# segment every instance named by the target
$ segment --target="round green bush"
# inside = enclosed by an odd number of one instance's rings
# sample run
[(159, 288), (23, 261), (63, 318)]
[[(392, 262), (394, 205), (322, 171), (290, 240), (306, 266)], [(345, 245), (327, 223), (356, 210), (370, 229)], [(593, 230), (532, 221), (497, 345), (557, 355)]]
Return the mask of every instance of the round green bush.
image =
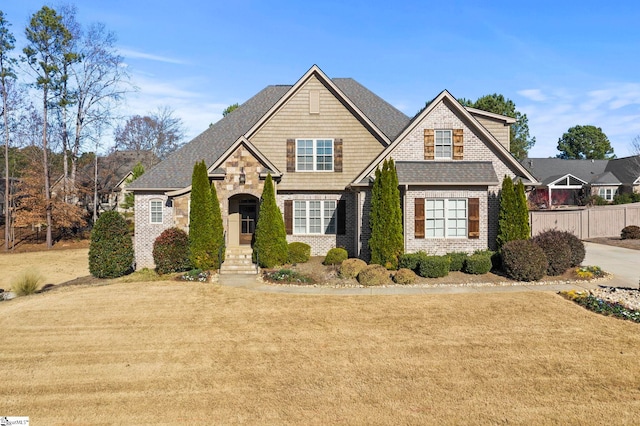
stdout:
[(113, 278), (122, 276), (133, 271), (134, 253), (132, 239), (129, 233), (128, 226), (125, 219), (116, 211), (108, 211), (102, 213), (94, 225), (91, 234), (89, 253), (89, 270), (92, 275), (98, 278)]
[(622, 229), (621, 234), (621, 239), (640, 239), (640, 227), (635, 225), (631, 225)]
[(305, 243), (301, 242), (293, 242), (288, 244), (288, 259), (289, 263), (304, 263), (310, 260), (311, 253), (311, 246)]
[(364, 286), (379, 286), (391, 284), (390, 273), (384, 266), (376, 264), (371, 264), (373, 265), (368, 265), (358, 274), (357, 279), (360, 284)]
[(447, 276), (449, 271), (450, 263), (450, 258), (447, 256), (426, 256), (422, 258), (421, 257), (418, 268), (418, 272), (421, 277), (433, 278), (437, 278)]
[(466, 258), (464, 265), (464, 272), (469, 274), (482, 275), (487, 273), (491, 270), (492, 266), (492, 261), (490, 256), (486, 254), (474, 254)]
[(399, 269), (405, 268), (417, 272), (420, 264), (420, 259), (427, 257), (427, 253), (420, 251), (416, 253), (404, 253), (399, 256), (399, 266), (398, 264)]
[(172, 272), (179, 272), (188, 270), (191, 266), (189, 257), (190, 253), (189, 248), (189, 239), (187, 234), (183, 230), (173, 227), (162, 232), (154, 242), (153, 249), (153, 256), (156, 267), (157, 274), (166, 274)]
[(345, 278), (347, 279), (352, 278), (356, 278), (361, 271), (367, 266), (366, 262), (360, 259), (356, 258), (351, 258), (343, 261), (340, 266), (339, 274), (341, 278)]
[(570, 249), (570, 267), (580, 266), (586, 255), (586, 252), (584, 244), (579, 238), (570, 232), (566, 231), (553, 231), (556, 232), (560, 232), (561, 234), (560, 238), (564, 239), (564, 240), (568, 245)]
[(535, 281), (541, 279), (544, 275), (547, 269), (548, 264), (546, 256), (542, 249), (530, 240), (512, 240), (503, 245), (501, 251), (503, 270), (509, 278), (519, 281)]
[(450, 272), (455, 271), (461, 271), (463, 268), (466, 260), (468, 256), (468, 254), (464, 252), (452, 252), (446, 254), (450, 259), (450, 263), (449, 270)]
[(394, 282), (398, 284), (414, 284), (417, 280), (417, 275), (410, 269), (404, 268), (400, 268), (395, 274), (393, 278)]
[(324, 265), (338, 265), (348, 258), (348, 252), (343, 248), (339, 247), (330, 249), (325, 258), (323, 262)]
[(550, 230), (540, 233), (531, 240), (542, 249), (547, 257), (548, 265), (546, 273), (551, 276), (555, 276), (563, 274), (568, 269), (571, 267), (571, 249), (566, 240), (564, 233), (556, 230)]

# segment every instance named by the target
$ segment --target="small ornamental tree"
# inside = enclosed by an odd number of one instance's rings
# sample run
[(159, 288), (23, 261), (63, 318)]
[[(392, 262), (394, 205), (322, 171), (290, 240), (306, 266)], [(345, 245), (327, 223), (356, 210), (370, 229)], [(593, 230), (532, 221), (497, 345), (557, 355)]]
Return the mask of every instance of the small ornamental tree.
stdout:
[(404, 252), (404, 244), (402, 224), (402, 216), (397, 174), (394, 163), (391, 159), (383, 162), (382, 169), (378, 168), (375, 173), (375, 178), (371, 193), (370, 225), (371, 231), (371, 236), (369, 240), (369, 247), (371, 251), (371, 263), (383, 265), (389, 269), (397, 269), (399, 256)]
[(211, 191), (208, 178), (207, 170), (204, 160), (195, 164), (192, 177), (191, 202), (189, 221), (189, 247), (191, 264), (195, 268), (205, 270), (214, 269), (218, 267), (218, 249), (215, 243), (214, 230), (214, 221), (213, 204), (211, 198)]
[(282, 214), (276, 203), (275, 194), (271, 176), (269, 173), (265, 181), (260, 204), (259, 217), (256, 226), (254, 236), (255, 240), (254, 245), (254, 261), (258, 262), (259, 266), (269, 268), (286, 263), (288, 258), (288, 244), (286, 238), (286, 232)]
[(91, 234), (91, 238), (89, 252), (89, 270), (92, 275), (98, 278), (114, 278), (119, 277), (131, 272), (134, 259), (134, 252), (132, 240), (125, 219), (117, 211), (109, 211), (102, 213), (94, 225)]
[(498, 232), (496, 241), (499, 249), (506, 243), (510, 241), (517, 240), (528, 239), (530, 235), (526, 199), (524, 195), (524, 185), (520, 187), (521, 183), (517, 186), (522, 189), (516, 190), (512, 180), (509, 176), (505, 176), (502, 186), (500, 197), (500, 203), (498, 227)]

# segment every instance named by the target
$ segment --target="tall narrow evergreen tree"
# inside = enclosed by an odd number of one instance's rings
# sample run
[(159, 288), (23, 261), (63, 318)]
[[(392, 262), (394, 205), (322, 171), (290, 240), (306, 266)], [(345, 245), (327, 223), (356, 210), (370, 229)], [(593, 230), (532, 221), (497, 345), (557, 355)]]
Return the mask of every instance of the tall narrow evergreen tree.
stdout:
[(519, 235), (516, 211), (516, 202), (517, 204), (516, 195), (512, 179), (508, 176), (505, 176), (502, 185), (502, 189), (500, 195), (500, 203), (498, 227), (498, 232), (496, 241), (499, 250), (505, 243), (513, 240), (520, 239), (518, 236)]
[(529, 219), (529, 214), (526, 196), (525, 193), (524, 185), (520, 179), (515, 187), (516, 209), (516, 216), (518, 235), (518, 239), (529, 239), (531, 233)]
[(216, 248), (219, 254), (222, 248), (221, 256), (217, 260), (217, 262), (224, 261), (225, 254), (225, 250), (224, 231), (222, 217), (219, 200), (217, 195), (217, 191), (214, 183), (212, 181), (211, 186), (211, 199), (212, 203), (213, 223), (213, 235)]
[(255, 239), (254, 246), (254, 261), (257, 261), (261, 267), (269, 268), (286, 263), (288, 256), (288, 244), (286, 238), (286, 232), (282, 214), (276, 203), (275, 194), (271, 175), (268, 174), (264, 184), (264, 187), (260, 205), (259, 216), (254, 235)]
[(214, 230), (214, 219), (213, 204), (211, 198), (211, 191), (207, 172), (207, 168), (203, 160), (195, 164), (192, 177), (191, 200), (191, 204), (189, 220), (189, 240), (190, 258), (192, 265), (196, 268), (205, 270), (218, 268), (218, 251), (215, 243)]
[(371, 253), (371, 262), (382, 265), (388, 268), (397, 268), (399, 256), (403, 253), (404, 249), (402, 222), (402, 213), (400, 203), (400, 197), (397, 174), (394, 162), (391, 158), (383, 162), (382, 168), (376, 170), (372, 193), (370, 217), (371, 236), (369, 242)]

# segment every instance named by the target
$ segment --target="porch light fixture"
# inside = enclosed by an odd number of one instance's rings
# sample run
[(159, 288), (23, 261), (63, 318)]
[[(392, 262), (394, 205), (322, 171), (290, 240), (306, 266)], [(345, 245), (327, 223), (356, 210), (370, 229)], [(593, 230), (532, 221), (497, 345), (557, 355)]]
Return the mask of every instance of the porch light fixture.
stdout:
[(246, 176), (244, 172), (244, 170), (242, 167), (239, 177), (239, 183), (242, 185), (244, 185), (246, 181)]

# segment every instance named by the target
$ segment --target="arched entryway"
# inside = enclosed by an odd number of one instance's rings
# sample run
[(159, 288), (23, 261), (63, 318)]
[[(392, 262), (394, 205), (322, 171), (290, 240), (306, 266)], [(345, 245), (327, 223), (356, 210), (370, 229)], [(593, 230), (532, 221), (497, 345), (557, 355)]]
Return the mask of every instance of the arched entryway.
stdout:
[(228, 237), (228, 242), (229, 246), (233, 246), (250, 245), (252, 241), (253, 235), (258, 218), (259, 208), (259, 199), (253, 195), (247, 194), (238, 194), (229, 198), (229, 202)]

